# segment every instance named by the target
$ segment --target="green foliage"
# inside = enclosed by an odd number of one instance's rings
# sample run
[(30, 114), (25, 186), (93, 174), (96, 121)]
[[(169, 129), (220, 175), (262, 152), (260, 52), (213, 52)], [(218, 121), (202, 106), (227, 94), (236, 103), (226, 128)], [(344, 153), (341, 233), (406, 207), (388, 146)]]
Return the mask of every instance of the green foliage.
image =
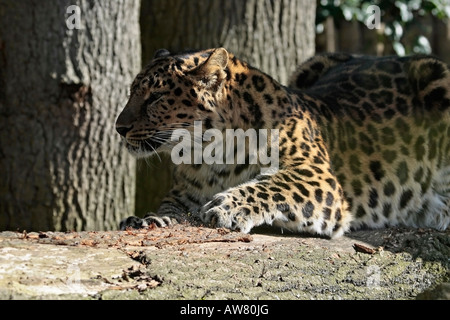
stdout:
[[(373, 12), (367, 8), (371, 5), (377, 5), (380, 9), (380, 19), (383, 26), (381, 42), (390, 43), (397, 54), (402, 55), (409, 53), (431, 53), (431, 47), (429, 41), (426, 36), (426, 26), (422, 24), (420, 18), (431, 15), (439, 19), (444, 20), (450, 18), (450, 0), (359, 0), (318, 0), (316, 19), (316, 25), (319, 33), (323, 28), (323, 22), (329, 17), (333, 17), (337, 26), (342, 21), (358, 21), (364, 24)], [(413, 28), (416, 30), (414, 37), (406, 41), (404, 38), (405, 33)]]

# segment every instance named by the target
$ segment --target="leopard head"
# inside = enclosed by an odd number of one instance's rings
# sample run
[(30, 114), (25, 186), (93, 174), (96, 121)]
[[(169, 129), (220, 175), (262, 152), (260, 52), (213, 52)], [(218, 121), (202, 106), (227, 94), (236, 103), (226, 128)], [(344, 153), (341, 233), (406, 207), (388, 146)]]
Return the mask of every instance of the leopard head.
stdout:
[(137, 157), (147, 157), (156, 152), (169, 152), (174, 144), (171, 140), (173, 132), (178, 129), (186, 129), (192, 132), (195, 121), (203, 121), (205, 131), (209, 127), (215, 127), (224, 120), (218, 107), (226, 98), (224, 91), (224, 83), (227, 77), (227, 67), (229, 59), (229, 54), (225, 49), (219, 48), (173, 55), (163, 49), (156, 52), (152, 61), (136, 77), (131, 86), (129, 101), (120, 114), (116, 122), (116, 130), (122, 136), (128, 150)]

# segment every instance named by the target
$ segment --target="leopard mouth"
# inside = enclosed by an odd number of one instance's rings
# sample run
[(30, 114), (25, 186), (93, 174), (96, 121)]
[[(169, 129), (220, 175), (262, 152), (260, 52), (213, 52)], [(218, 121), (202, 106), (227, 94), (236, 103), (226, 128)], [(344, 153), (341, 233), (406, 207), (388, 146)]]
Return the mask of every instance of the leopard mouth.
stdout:
[(124, 140), (127, 148), (129, 152), (133, 155), (137, 157), (148, 157), (154, 154), (157, 154), (170, 152), (173, 146), (172, 139), (173, 141), (173, 130), (164, 130), (162, 131), (158, 130), (151, 132), (134, 132), (129, 134), (125, 136)]
[(153, 139), (149, 138), (147, 139), (138, 140), (134, 139), (126, 139), (126, 146), (129, 152), (134, 155), (139, 157), (142, 156), (149, 156), (155, 153), (157, 153), (158, 149), (162, 146), (163, 142), (154, 141)]

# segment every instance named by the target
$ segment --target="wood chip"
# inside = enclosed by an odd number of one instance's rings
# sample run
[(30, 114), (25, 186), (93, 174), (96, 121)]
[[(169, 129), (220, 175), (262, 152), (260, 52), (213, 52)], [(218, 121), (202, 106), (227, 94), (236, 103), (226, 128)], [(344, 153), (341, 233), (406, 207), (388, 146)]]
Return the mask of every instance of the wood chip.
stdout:
[(39, 237), (40, 239), (47, 238), (48, 238), (47, 234), (43, 232), (39, 232), (38, 238)]
[(34, 233), (28, 233), (26, 237), (28, 239), (39, 239), (39, 237), (40, 239), (39, 234), (32, 232)]
[(83, 239), (80, 243), (80, 245), (90, 246), (92, 247), (97, 245), (97, 242), (95, 240), (87, 239)]
[(377, 252), (377, 250), (357, 243), (354, 243), (353, 247), (355, 250), (355, 251), (368, 254), (373, 254)]

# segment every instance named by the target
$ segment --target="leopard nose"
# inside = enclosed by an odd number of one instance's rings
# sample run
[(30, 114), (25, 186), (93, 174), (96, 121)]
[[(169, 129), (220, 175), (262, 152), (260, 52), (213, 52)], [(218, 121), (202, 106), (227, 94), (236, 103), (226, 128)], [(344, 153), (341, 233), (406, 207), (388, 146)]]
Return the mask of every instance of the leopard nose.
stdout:
[(116, 130), (121, 136), (126, 137), (126, 135), (132, 128), (132, 126), (126, 126), (117, 124), (116, 126)]

